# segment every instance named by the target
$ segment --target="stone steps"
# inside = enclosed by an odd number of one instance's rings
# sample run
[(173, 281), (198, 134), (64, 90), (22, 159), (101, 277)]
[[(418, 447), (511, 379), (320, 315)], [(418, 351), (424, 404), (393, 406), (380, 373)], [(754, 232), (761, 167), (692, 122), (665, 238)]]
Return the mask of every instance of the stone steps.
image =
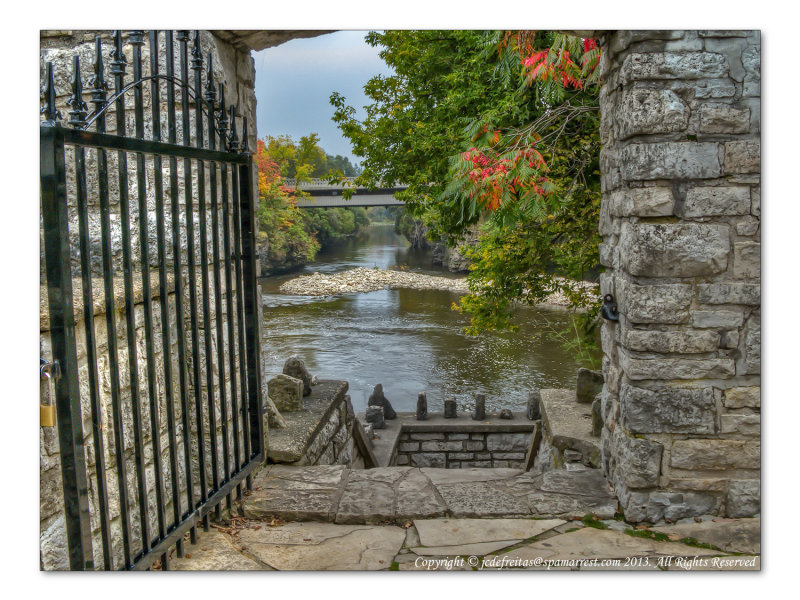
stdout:
[(254, 480), (252, 493), (243, 500), (240, 509), (245, 519), (277, 519), (281, 521), (315, 521), (345, 524), (375, 524), (444, 517), (463, 518), (550, 518), (579, 519), (590, 513), (601, 519), (612, 518), (617, 509), (617, 501), (611, 488), (598, 469), (552, 471), (539, 476), (519, 469), (462, 469), (386, 467), (365, 470), (349, 469), (339, 465), (303, 467), (271, 465), (261, 471)]

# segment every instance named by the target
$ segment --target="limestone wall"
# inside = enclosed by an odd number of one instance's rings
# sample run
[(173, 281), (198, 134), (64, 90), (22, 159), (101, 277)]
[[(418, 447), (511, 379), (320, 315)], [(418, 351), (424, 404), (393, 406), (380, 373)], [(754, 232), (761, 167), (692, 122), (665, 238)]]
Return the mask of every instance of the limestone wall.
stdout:
[[(139, 230), (146, 226), (150, 248), (156, 387), (160, 417), (160, 439), (168, 522), (172, 521), (171, 478), (169, 463), (165, 391), (164, 356), (171, 354), (175, 388), (172, 396), (178, 399), (177, 321), (173, 277), (169, 274), (169, 318), (171, 343), (168, 350), (162, 340), (161, 309), (158, 298), (157, 241), (153, 159), (148, 156), (145, 167), (148, 219), (144, 225), (139, 217), (135, 156), (128, 155), (129, 193), (131, 208), (130, 228), (121, 222), (116, 153), (108, 153), (112, 258), (115, 270), (117, 343), (119, 348), (120, 382), (125, 432), (125, 461), (128, 471), (128, 495), (132, 503), (133, 551), (141, 548), (136, 475), (133, 448), (130, 378), (123, 299), (122, 228), (130, 230), (136, 304), (134, 311), (145, 453), (145, 471), (152, 526), (155, 530), (155, 474), (149, 416), (150, 412), (145, 344)], [(108, 341), (103, 292), (96, 150), (86, 150), (87, 197), (94, 299), (94, 325), (98, 351), (97, 366), (99, 375), (109, 493), (113, 552), (117, 567), (121, 558), (121, 533), (111, 405)], [(108, 72), (113, 42), (110, 31), (42, 31), (40, 47), (41, 81), (43, 85), (46, 61), (53, 61), (58, 107), (66, 127), (73, 55), (80, 55), (86, 103), (91, 107), (88, 81), (91, 76), (95, 36), (101, 34), (106, 80), (113, 92), (113, 78)], [(73, 149), (68, 147), (66, 158), (70, 237), (73, 254), (73, 276), (83, 432), (90, 479), (90, 508), (94, 536), (95, 566), (101, 569), (97, 487), (94, 460), (86, 346), (82, 307)], [(57, 428), (40, 428), (40, 504), (41, 566), (45, 569), (68, 569)], [(200, 40), (204, 55), (212, 49), (215, 81), (225, 83), (226, 104), (234, 104), (238, 115), (248, 117), (250, 149), (256, 148), (254, 64), (249, 52), (239, 50), (207, 31), (201, 31)], [(184, 272), (184, 307), (188, 307), (186, 217), (195, 223), (195, 257), (200, 260), (200, 235), (196, 168), (193, 174), (194, 212), (187, 216), (184, 196), (183, 161), (178, 161), (179, 198)], [(168, 161), (163, 161), (166, 262), (172, 272), (171, 206)], [(186, 510), (181, 411), (177, 402), (175, 415), (181, 511)], [(41, 288), (41, 357), (51, 361), (46, 288)], [(210, 314), (213, 361), (218, 366), (213, 274), (208, 274), (211, 282)], [(183, 316), (186, 327), (187, 369), (190, 400), (193, 396), (192, 363), (188, 311)], [(202, 391), (204, 407), (208, 403), (205, 376), (205, 354), (201, 310), (200, 351), (199, 359), (203, 377), (198, 384)], [(152, 134), (150, 83), (144, 85), (145, 136), (149, 139)], [(232, 415), (228, 340), (225, 326), (225, 361), (228, 414)], [(129, 92), (126, 97), (126, 123), (129, 136), (134, 130), (133, 97)], [(167, 140), (166, 86), (162, 83), (161, 96), (162, 140)], [(125, 53), (127, 58), (126, 83), (132, 82), (132, 51), (124, 33)], [(224, 270), (220, 273), (223, 313), (227, 310), (225, 298), (237, 289), (225, 290)], [(149, 43), (142, 47), (144, 74), (149, 74)], [(219, 382), (215, 376), (218, 432), (221, 428)], [(182, 142), (180, 96), (177, 92), (178, 142)], [(49, 403), (50, 386), (43, 382), (40, 392), (43, 403)], [(187, 136), (194, 142), (194, 105), (189, 106), (192, 125)], [(115, 113), (110, 110), (107, 131), (115, 132)], [(192, 431), (196, 431), (197, 421), (192, 400), (190, 419)], [(160, 61), (163, 72), (166, 55), (162, 31)], [(210, 480), (210, 443), (206, 434), (206, 454)], [(211, 218), (208, 219), (209, 261), (211, 257)], [(196, 441), (191, 456), (197, 473)], [(218, 455), (222, 456), (222, 438), (218, 433)], [(201, 416), (208, 432), (208, 412)], [(238, 372), (238, 347), (233, 349)], [(176, 43), (176, 74), (180, 70)], [(211, 201), (207, 193), (206, 208), (210, 211)], [(42, 260), (42, 285), (46, 282)], [(199, 499), (197, 475), (194, 489)], [(240, 403), (242, 387), (237, 384)]]
[(395, 464), (420, 467), (455, 468), (523, 468), (530, 441), (531, 433), (521, 432), (498, 432), (494, 433), (485, 431), (471, 432), (414, 432), (402, 431), (399, 439)]
[[(41, 566), (45, 569), (68, 569), (62, 483), (57, 427), (41, 427), (40, 432), (40, 520)], [(112, 407), (110, 361), (106, 316), (103, 306), (98, 303), (95, 308), (94, 325), (98, 358), (96, 365), (99, 386), (102, 437), (108, 494), (113, 554), (117, 567), (122, 565), (122, 532), (114, 415)], [(139, 516), (138, 473), (134, 452), (132, 389), (124, 311), (118, 311), (115, 316), (118, 356), (120, 399), (124, 441), (124, 464), (127, 471), (127, 490), (131, 514), (133, 555), (142, 548)], [(87, 359), (86, 324), (81, 313), (76, 326), (83, 437), (89, 482), (89, 505), (96, 567), (102, 568), (102, 547), (100, 534), (99, 501), (89, 378), (92, 365)], [(150, 421), (151, 407), (145, 347), (144, 306), (141, 301), (134, 306), (140, 416), (150, 530), (157, 533), (155, 448)], [(173, 520), (172, 482), (166, 392), (165, 362), (167, 355), (162, 336), (159, 294), (154, 289), (153, 330), (155, 381), (159, 427), (158, 441), (163, 482), (166, 522)], [(170, 340), (169, 355), (173, 379), (172, 392), (176, 440), (175, 449), (181, 515), (189, 509), (186, 491), (183, 417), (179, 384), (178, 337), (174, 292), (168, 296)], [(186, 372), (188, 408), (187, 413), (191, 434), (190, 450), (195, 502), (200, 501), (200, 490), (197, 433), (198, 420), (195, 408), (192, 353), (187, 352)], [(200, 351), (202, 414), (207, 482), (212, 482), (211, 448), (205, 367), (204, 331), (200, 329)], [(218, 466), (217, 470), (220, 480), (224, 480), (221, 405), (219, 376), (215, 373), (213, 392), (215, 401)], [(231, 376), (226, 335), (225, 384), (229, 432), (229, 459), (233, 465), (232, 406)], [(45, 322), (40, 335), (41, 357), (52, 361), (50, 333)], [(214, 365), (220, 365), (217, 350), (216, 314), (212, 313), (211, 323), (212, 357)], [(39, 396), (45, 405), (53, 402), (50, 382), (42, 381)], [(241, 382), (238, 377), (239, 351), (233, 348), (236, 371), (237, 403), (241, 405)], [(190, 324), (187, 316), (185, 320), (187, 350), (191, 348)], [(240, 421), (239, 447), (242, 457), (244, 447), (243, 428)], [(184, 291), (184, 303), (188, 303), (188, 287)]]
[(756, 31), (625, 31), (606, 36), (601, 96), (601, 161), (603, 197), (599, 227), (603, 240), (599, 253), (606, 270), (601, 279), (602, 293), (613, 294), (619, 307), (619, 322), (603, 323), (603, 467), (613, 482), (628, 520), (674, 519), (705, 513), (747, 516), (760, 512), (760, 34)]

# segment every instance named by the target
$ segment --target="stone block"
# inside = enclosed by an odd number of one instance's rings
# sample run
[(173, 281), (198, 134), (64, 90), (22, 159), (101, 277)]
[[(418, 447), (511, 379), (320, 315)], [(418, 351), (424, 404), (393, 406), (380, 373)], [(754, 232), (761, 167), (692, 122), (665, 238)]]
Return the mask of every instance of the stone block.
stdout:
[(732, 310), (717, 309), (713, 310), (697, 310), (692, 312), (692, 318), (693, 326), (699, 328), (735, 328), (740, 327), (743, 323), (743, 314), (741, 310)]
[(732, 440), (699, 439), (675, 440), (671, 448), (670, 465), (673, 468), (695, 470), (760, 469), (760, 443), (754, 441)]
[(737, 366), (740, 373), (745, 374), (756, 374), (760, 373), (761, 359), (760, 351), (761, 347), (760, 322), (760, 314), (755, 313), (747, 319), (744, 327), (742, 337), (742, 357), (740, 358)]
[(704, 133), (721, 134), (738, 134), (747, 133), (750, 128), (750, 108), (735, 108), (727, 104), (715, 103), (709, 103), (701, 106), (700, 111), (700, 132)]
[(723, 402), (726, 408), (736, 409), (745, 408), (760, 408), (760, 386), (750, 386), (748, 387), (736, 387), (725, 390)]
[(643, 488), (657, 485), (660, 469), (663, 446), (655, 441), (630, 437), (621, 428), (616, 427), (613, 436), (613, 450), (617, 463), (617, 469), (615, 476), (619, 478), (627, 488)]
[(712, 283), (710, 284), (698, 284), (697, 289), (699, 302), (705, 304), (738, 304), (754, 306), (760, 304), (760, 284), (738, 283)]
[(705, 52), (653, 52), (649, 53), (632, 53), (625, 59), (621, 68), (621, 76), (624, 81), (649, 80), (663, 80), (678, 79), (685, 80), (719, 78), (728, 75), (729, 66), (726, 57), (720, 54)]
[(614, 121), (616, 139), (620, 141), (636, 135), (660, 134), (684, 131), (688, 125), (690, 109), (674, 92), (667, 90), (635, 89), (624, 92), (619, 102)]
[(415, 452), (419, 451), (421, 445), (417, 442), (400, 442), (398, 445), (398, 452)]
[(579, 403), (591, 403), (594, 399), (602, 390), (604, 381), (602, 372), (598, 371), (594, 371), (581, 367), (578, 371), (576, 381), (576, 401)]
[(760, 243), (756, 242), (738, 242), (734, 244), (734, 254), (733, 269), (734, 277), (738, 279), (760, 279), (761, 260)]
[(736, 221), (735, 226), (736, 233), (741, 236), (753, 236), (758, 233), (760, 226), (760, 219), (753, 216), (747, 215)]
[(715, 433), (716, 407), (712, 388), (690, 389), (671, 387), (662, 387), (651, 390), (623, 384), (620, 395), (621, 411), (625, 425), (632, 433), (676, 433), (709, 434)]
[(750, 188), (746, 186), (723, 186), (719, 187), (696, 187), (687, 191), (685, 201), (679, 215), (685, 217), (697, 217), (735, 215), (746, 215), (750, 213)]
[(728, 330), (722, 332), (720, 338), (720, 347), (727, 349), (733, 349), (738, 348), (740, 337), (738, 330)]
[(729, 98), (734, 96), (736, 92), (736, 87), (733, 81), (729, 79), (718, 79), (714, 80), (700, 80), (693, 84), (695, 98), (700, 99), (708, 99)]
[(725, 143), (725, 174), (760, 173), (760, 141), (731, 141)]
[(716, 512), (719, 501), (716, 495), (692, 492), (688, 493), (652, 492), (650, 496), (647, 508), (647, 521), (656, 522), (665, 519), (672, 521)]
[(625, 180), (632, 181), (667, 179), (706, 179), (719, 177), (722, 173), (718, 150), (718, 144), (714, 142), (659, 142), (646, 144), (631, 144), (621, 150), (622, 175)]
[(728, 492), (726, 496), (726, 516), (733, 518), (751, 517), (760, 513), (760, 484), (759, 480), (730, 480), (729, 485)]
[(741, 37), (746, 37), (749, 35), (749, 31), (745, 30), (699, 30), (698, 33), (701, 38), (718, 38)]
[(674, 204), (672, 189), (665, 187), (648, 187), (646, 188), (634, 188), (615, 192), (611, 194), (610, 205), (611, 214), (620, 217), (634, 216), (645, 217), (672, 216)]
[(288, 412), (302, 411), (303, 381), (284, 374), (281, 374), (268, 381), (269, 396), (279, 411)]
[(692, 293), (691, 286), (682, 284), (658, 285), (638, 285), (619, 278), (617, 300), (620, 310), (631, 323), (664, 323), (675, 324), (687, 322), (689, 317), (689, 308)]
[(625, 375), (632, 380), (640, 380), (657, 379), (661, 380), (680, 379), (686, 380), (695, 379), (721, 379), (733, 376), (735, 372), (734, 360), (725, 358), (698, 359), (686, 358), (667, 358), (645, 359), (630, 357), (626, 352), (620, 352), (620, 364)]
[(409, 439), (418, 441), (439, 440), (445, 440), (445, 433), (409, 433)]
[(756, 436), (760, 435), (760, 414), (729, 414), (727, 415), (722, 415), (720, 419), (720, 433), (725, 434), (736, 434), (746, 436)]
[(412, 466), (419, 467), (423, 467), (446, 468), (446, 453), (417, 453), (409, 455)]
[(728, 227), (720, 225), (687, 223), (675, 224), (634, 224), (625, 222), (622, 226), (620, 241), (620, 255), (622, 269), (635, 276), (658, 277), (684, 277), (707, 276), (726, 271), (730, 246)]
[(530, 433), (521, 432), (519, 433), (487, 433), (487, 450), (490, 452), (526, 452), (529, 444), (531, 435)]
[(428, 452), (462, 451), (465, 442), (460, 441), (427, 441), (421, 443), (420, 451)]
[(716, 332), (704, 330), (670, 331), (661, 331), (629, 329), (625, 338), (624, 346), (631, 350), (646, 352), (673, 353), (689, 354), (711, 352), (718, 349), (720, 341), (720, 335)]

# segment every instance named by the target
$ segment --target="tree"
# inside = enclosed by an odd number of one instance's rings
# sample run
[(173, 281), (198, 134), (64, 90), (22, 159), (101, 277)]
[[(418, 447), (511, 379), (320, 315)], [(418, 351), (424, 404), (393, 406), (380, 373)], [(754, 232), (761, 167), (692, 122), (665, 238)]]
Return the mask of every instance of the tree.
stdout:
[(395, 70), (392, 76), (371, 78), (364, 90), (372, 101), (362, 122), (340, 94), (332, 94), (336, 122), (352, 143), (355, 154), (364, 158), (360, 183), (375, 186), (379, 180), (401, 182), (409, 186), (402, 196), (412, 215), (430, 227), (429, 237), (443, 236), (454, 246), (471, 226), (481, 228), (480, 244), (472, 251), (473, 267), (468, 277), (471, 291), (457, 307), (472, 314), (470, 333), (499, 328), (513, 328), (513, 303), (534, 304), (556, 289), (565, 292), (575, 308), (587, 308), (598, 300), (571, 280), (584, 278), (598, 263), (596, 224), (599, 212), (599, 120), (595, 69), (600, 57), (595, 42), (547, 32), (391, 31), (367, 35), (367, 43), (382, 47), (381, 58)]

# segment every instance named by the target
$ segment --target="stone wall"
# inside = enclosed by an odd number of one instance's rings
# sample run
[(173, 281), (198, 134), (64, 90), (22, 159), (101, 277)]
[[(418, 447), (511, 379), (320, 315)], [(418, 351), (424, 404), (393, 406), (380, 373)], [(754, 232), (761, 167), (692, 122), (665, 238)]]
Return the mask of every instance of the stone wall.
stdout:
[[(43, 569), (68, 569), (64, 507), (57, 427), (40, 427), (40, 535), (41, 565)], [(101, 424), (113, 557), (118, 567), (122, 565), (122, 528), (120, 512), (117, 453), (115, 443), (115, 424), (111, 398), (111, 378), (106, 317), (103, 304), (97, 303), (94, 310), (94, 326), (98, 359), (96, 363), (101, 414)], [(119, 394), (124, 436), (124, 465), (127, 472), (127, 490), (131, 514), (133, 555), (141, 549), (138, 485), (138, 472), (134, 455), (133, 408), (125, 312), (117, 312), (115, 316), (119, 374)], [(89, 503), (96, 568), (103, 568), (99, 513), (99, 495), (94, 445), (89, 377), (92, 366), (87, 358), (86, 325), (81, 313), (76, 325), (77, 353), (83, 437), (89, 485)], [(145, 348), (144, 307), (140, 300), (134, 307), (140, 416), (150, 530), (157, 532), (155, 451), (150, 418), (151, 407)], [(157, 288), (153, 292), (153, 332), (155, 384), (159, 425), (158, 436), (163, 483), (165, 514), (168, 524), (173, 519), (172, 480), (166, 395), (165, 354), (161, 325), (161, 308)], [(183, 416), (178, 372), (177, 325), (174, 292), (168, 295), (170, 340), (169, 354), (173, 376), (172, 392), (176, 440), (175, 451), (181, 515), (188, 510), (185, 472)], [(186, 367), (188, 408), (187, 413), (191, 433), (190, 454), (193, 465), (194, 501), (200, 501), (200, 490), (197, 433), (198, 420), (194, 402), (193, 360), (189, 351)], [(211, 449), (205, 367), (204, 331), (200, 329), (200, 350), (202, 413), (207, 482), (212, 482)], [(219, 376), (215, 373), (213, 393), (215, 400), (218, 466), (217, 470), (220, 480), (224, 480), (221, 405)], [(226, 346), (224, 380), (229, 429), (232, 433), (231, 376)], [(41, 357), (52, 361), (50, 334), (47, 323), (43, 322), (40, 335)], [(212, 362), (219, 365), (216, 343), (216, 313), (211, 315)], [(52, 404), (52, 387), (48, 381), (42, 381), (40, 391), (41, 402)], [(234, 348), (238, 397), (240, 404), (242, 387), (238, 377), (238, 351)], [(187, 333), (187, 350), (191, 342), (189, 316), (184, 319)], [(233, 438), (230, 432), (229, 458), (233, 465)], [(243, 457), (243, 428), (240, 424), (239, 447)], [(188, 303), (188, 286), (184, 291), (184, 303)]]
[[(112, 414), (110, 406), (110, 377), (102, 273), (96, 150), (86, 150), (88, 215), (95, 308), (94, 326), (98, 351), (97, 366), (99, 375), (114, 558), (118, 567), (121, 556), (121, 535)], [(148, 220), (144, 226), (139, 221), (135, 158), (128, 156), (131, 219), (130, 230), (134, 272), (136, 337), (145, 455), (145, 471), (152, 527), (155, 529), (155, 474), (149, 416), (149, 397), (145, 348), (139, 237), (140, 227), (147, 227), (152, 267), (157, 267), (157, 243), (154, 188), (154, 165), (151, 157), (146, 162)], [(40, 428), (40, 500), (41, 566), (45, 569), (68, 569), (57, 428)], [(90, 101), (88, 80), (91, 76), (95, 36), (100, 34), (108, 84), (113, 88), (113, 78), (108, 72), (113, 42), (110, 31), (42, 31), (40, 46), (41, 81), (43, 85), (46, 62), (53, 61), (58, 106), (66, 126), (73, 55), (80, 56), (86, 103)], [(204, 55), (212, 49), (215, 81), (225, 83), (226, 104), (235, 104), (237, 115), (248, 117), (250, 149), (256, 148), (254, 64), (249, 52), (237, 49), (208, 31), (201, 31), (200, 40)], [(101, 568), (98, 507), (88, 383), (89, 368), (86, 353), (80, 279), (73, 279), (83, 430), (90, 481), (90, 503), (96, 567)], [(116, 321), (125, 434), (125, 460), (128, 470), (128, 494), (132, 503), (133, 551), (141, 547), (136, 475), (132, 446), (130, 377), (127, 359), (125, 312), (117, 312)], [(168, 523), (172, 517), (172, 507), (166, 412), (164, 364), (165, 349), (161, 337), (161, 309), (158, 297), (158, 272), (151, 269), (156, 385), (161, 428), (159, 432)], [(115, 268), (116, 309), (124, 307), (122, 292), (122, 235), (116, 153), (108, 153), (112, 260)], [(67, 147), (67, 199), (70, 210), (70, 239), (73, 250), (73, 277), (80, 277), (73, 149)], [(41, 288), (41, 357), (51, 361), (46, 288)], [(165, 163), (165, 176), (166, 262), (172, 268), (171, 207), (168, 182), (169, 172)], [(181, 215), (183, 266), (187, 265), (183, 168), (183, 161), (178, 161), (179, 199)], [(169, 293), (169, 312), (172, 364), (177, 366), (175, 294)], [(194, 188), (195, 257), (200, 259), (197, 175), (194, 170)], [(152, 136), (149, 84), (144, 85), (145, 136)], [(214, 365), (218, 365), (212, 273), (211, 332)], [(126, 124), (129, 135), (134, 128), (133, 95), (126, 94)], [(187, 509), (183, 459), (177, 460), (183, 512)], [(188, 373), (191, 397), (193, 388), (188, 313), (184, 315), (187, 333)], [(178, 458), (183, 452), (180, 405), (175, 412)], [(127, 60), (126, 83), (132, 81), (132, 52), (123, 33)], [(142, 61), (145, 75), (149, 74), (149, 43), (142, 47)], [(178, 142), (182, 142), (180, 94), (177, 94)], [(166, 103), (161, 111), (162, 139), (167, 140)], [(225, 354), (227, 401), (231, 401), (229, 362)], [(43, 382), (40, 392), (43, 403), (49, 403), (50, 386)], [(108, 112), (108, 132), (115, 131), (115, 111)], [(194, 142), (194, 107), (189, 107), (192, 123), (188, 138)], [(162, 32), (160, 59), (162, 71), (166, 56)], [(199, 384), (207, 407), (206, 377)], [(188, 288), (184, 271), (184, 306), (188, 306)], [(205, 354), (202, 339), (199, 360), (205, 371)], [(206, 434), (206, 453), (210, 478), (210, 445)], [(191, 430), (196, 432), (197, 418), (191, 408)], [(215, 378), (215, 396), (219, 405), (219, 378)], [(227, 289), (222, 294), (223, 313), (226, 308)], [(172, 396), (177, 399), (177, 371), (173, 371), (176, 388)], [(222, 456), (221, 435), (218, 435), (218, 454)], [(166, 89), (162, 83), (161, 100), (166, 100)], [(208, 428), (208, 414), (201, 417)], [(192, 454), (195, 465), (197, 452), (194, 447)], [(207, 209), (210, 205), (210, 197), (205, 198)], [(42, 284), (45, 283), (42, 259)], [(218, 430), (221, 425), (218, 405)], [(174, 287), (170, 275), (169, 290)], [(195, 491), (199, 494), (197, 475)]]
[(404, 432), (400, 436), (395, 464), (420, 467), (455, 468), (522, 468), (530, 442), (530, 433), (452, 432)]
[(603, 323), (603, 467), (614, 484), (628, 520), (676, 519), (704, 513), (741, 517), (760, 513), (760, 35), (758, 31), (627, 31), (608, 34), (604, 43), (601, 138), (602, 206), (599, 227), (603, 240), (599, 252), (606, 271), (601, 278), (602, 294), (612, 294), (619, 306), (619, 321)]

